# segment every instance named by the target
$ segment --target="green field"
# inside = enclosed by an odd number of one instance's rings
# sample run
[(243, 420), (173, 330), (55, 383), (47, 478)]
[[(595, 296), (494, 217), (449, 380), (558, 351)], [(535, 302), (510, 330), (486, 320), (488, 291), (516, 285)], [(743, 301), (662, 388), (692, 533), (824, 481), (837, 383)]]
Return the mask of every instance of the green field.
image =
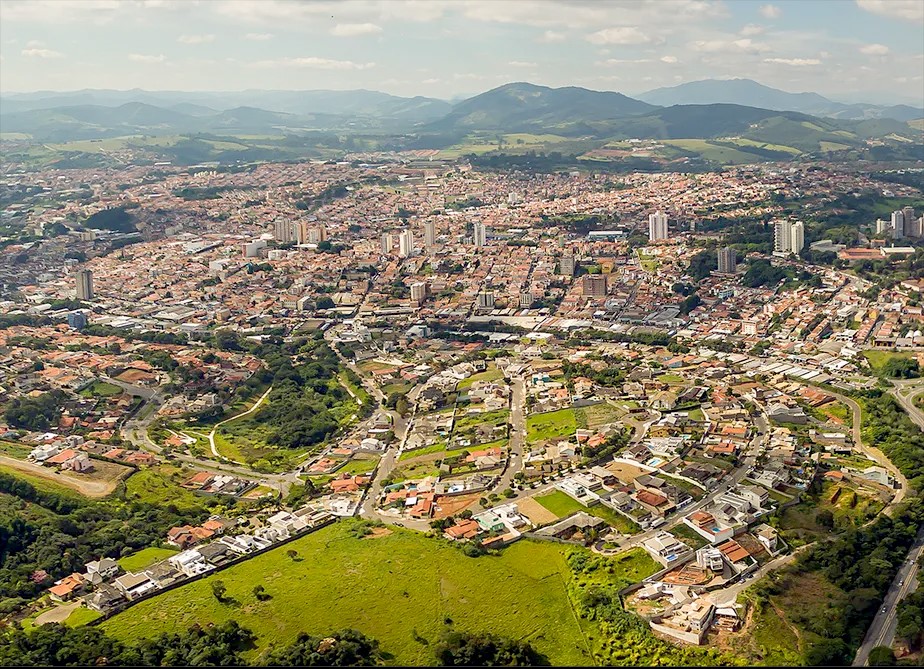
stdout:
[[(831, 530), (818, 522), (818, 513), (824, 510), (832, 512), (834, 519), (834, 528), (841, 530), (853, 526), (858, 526), (875, 517), (885, 504), (875, 498), (852, 490), (848, 485), (825, 482), (820, 492), (814, 494), (804, 493), (799, 504), (788, 507), (783, 513), (779, 526), (786, 537), (802, 540), (810, 540), (829, 534)], [(835, 500), (834, 494), (839, 487), (842, 491)]]
[(0, 453), (19, 459), (24, 459), (28, 457), (31, 451), (31, 448), (23, 444), (4, 440), (0, 440)]
[(371, 457), (357, 458), (355, 457), (342, 467), (336, 471), (336, 475), (349, 474), (354, 476), (368, 474), (376, 468), (380, 458), (376, 456)]
[(117, 396), (123, 393), (123, 389), (118, 386), (104, 381), (95, 381), (93, 384), (82, 390), (80, 394), (87, 397), (110, 397)]
[[(207, 578), (167, 592), (133, 607), (102, 624), (104, 630), (125, 641), (183, 629), (193, 624), (217, 623), (233, 619), (254, 631), (258, 638), (249, 660), (255, 661), (268, 644), (289, 644), (300, 631), (323, 635), (349, 626), (377, 639), (390, 664), (421, 665), (433, 664), (433, 645), (448, 627), (468, 631), (484, 631), (528, 641), (556, 665), (587, 665), (592, 663), (586, 632), (595, 634), (591, 624), (576, 618), (565, 585), (570, 576), (563, 546), (543, 542), (519, 541), (496, 556), (470, 559), (455, 547), (401, 528), (379, 538), (356, 538), (357, 521), (343, 521)], [(211, 593), (212, 581), (223, 580), (232, 603), (220, 604)], [(256, 585), (263, 585), (272, 599), (260, 603), (251, 592)], [(285, 554), (294, 548), (303, 559), (296, 563)]]
[[(75, 490), (67, 486), (52, 480), (31, 474), (12, 467), (0, 463), (0, 471), (9, 475), (23, 480), (29, 483), (39, 490), (44, 490), (69, 498), (84, 499), (83, 495)], [(54, 470), (49, 469), (47, 475), (54, 476)]]
[(457, 390), (463, 390), (469, 388), (476, 382), (489, 382), (504, 378), (503, 372), (495, 368), (486, 370), (486, 371), (474, 374), (459, 382), (457, 386)]
[(574, 409), (563, 409), (555, 411), (528, 415), (526, 419), (527, 439), (530, 443), (559, 437), (568, 437), (573, 436), (577, 427)]
[(914, 357), (909, 353), (903, 353), (884, 350), (867, 350), (862, 353), (867, 360), (873, 372), (877, 374), (881, 374), (884, 367), (888, 361), (895, 358), (902, 359), (911, 359)]
[(661, 140), (664, 145), (678, 148), (687, 152), (696, 153), (706, 160), (722, 163), (729, 163), (733, 164), (762, 162), (762, 158), (756, 155), (730, 147), (713, 144), (710, 140), (698, 139), (675, 139), (673, 140)]
[(168, 547), (149, 547), (141, 550), (128, 556), (120, 558), (118, 562), (124, 571), (129, 572), (135, 572), (139, 570), (144, 569), (155, 563), (166, 559), (177, 553), (177, 549)]
[(158, 505), (173, 504), (179, 509), (189, 509), (203, 506), (203, 499), (192, 492), (183, 488), (179, 484), (190, 477), (195, 472), (170, 465), (159, 465), (161, 466), (138, 470), (125, 481), (126, 493), (126, 500), (133, 500)]
[(100, 618), (101, 614), (91, 609), (81, 606), (73, 611), (67, 618), (64, 624), (70, 627), (79, 627), (87, 624)]

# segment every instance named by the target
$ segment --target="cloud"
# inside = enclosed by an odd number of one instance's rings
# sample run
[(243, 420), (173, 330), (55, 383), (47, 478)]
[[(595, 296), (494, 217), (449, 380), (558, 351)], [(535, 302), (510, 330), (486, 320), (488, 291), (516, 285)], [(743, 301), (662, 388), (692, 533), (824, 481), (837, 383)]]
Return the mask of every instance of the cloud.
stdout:
[(270, 60), (259, 61), (252, 64), (256, 67), (294, 67), (325, 70), (338, 70), (342, 71), (353, 70), (363, 70), (375, 67), (375, 62), (363, 63), (358, 63), (346, 60), (339, 60), (316, 57), (297, 57), (295, 58), (285, 58)]
[(767, 58), (762, 62), (773, 64), (781, 64), (796, 67), (800, 67), (820, 65), (821, 61), (817, 59), (808, 59), (796, 58), (792, 59), (780, 58)]
[(350, 23), (346, 24), (337, 24), (330, 30), (330, 34), (339, 37), (353, 37), (357, 36), (378, 34), (382, 32), (382, 28), (376, 24), (370, 23)]
[(651, 38), (636, 27), (634, 26), (624, 26), (604, 29), (588, 35), (586, 39), (593, 44), (608, 44), (631, 45), (643, 44), (651, 42)]
[(509, 61), (508, 64), (509, 66), (521, 68), (532, 68), (537, 67), (537, 63), (533, 62), (525, 61), (520, 61), (514, 60), (516, 61)]
[(32, 58), (37, 58), (50, 59), (63, 57), (63, 54), (54, 50), (43, 48), (27, 48), (21, 51), (21, 55)]
[(677, 57), (668, 55), (669, 56), (664, 56), (660, 58), (660, 61), (666, 63), (670, 64), (674, 64), (678, 62), (678, 61)]
[(425, 85), (430, 85), (438, 83), (441, 81), (439, 78), (430, 78), (423, 80), (421, 83)]
[(747, 24), (741, 29), (740, 34), (745, 37), (758, 35), (764, 33), (764, 27), (754, 24)]
[(546, 30), (539, 39), (540, 42), (549, 43), (561, 42), (565, 40), (566, 36), (564, 33), (551, 30)]
[(890, 51), (887, 46), (880, 44), (869, 44), (860, 48), (859, 51), (865, 55), (880, 56), (887, 55)]
[(188, 35), (184, 34), (179, 36), (176, 40), (180, 43), (192, 45), (210, 43), (215, 40), (215, 34), (192, 34)]
[(924, 23), (924, 3), (919, 0), (856, 0), (858, 7), (868, 12), (887, 17)]
[(605, 67), (609, 67), (627, 64), (638, 64), (651, 62), (651, 59), (619, 59), (612, 58), (601, 61), (596, 61), (594, 65)]
[(270, 33), (248, 33), (245, 35), (245, 39), (251, 41), (267, 41), (273, 39), (274, 35)]
[(692, 43), (692, 48), (696, 51), (708, 53), (722, 52), (739, 53), (757, 53), (769, 51), (769, 47), (765, 44), (759, 42), (755, 42), (748, 38), (743, 38), (734, 40), (725, 40), (719, 39), (711, 40), (697, 41)]
[(779, 6), (768, 4), (760, 7), (759, 11), (762, 16), (769, 19), (774, 19), (778, 18), (782, 15), (782, 11)]
[(148, 55), (133, 53), (128, 55), (129, 60), (135, 62), (151, 64), (162, 63), (166, 61), (166, 56), (162, 54), (156, 55)]

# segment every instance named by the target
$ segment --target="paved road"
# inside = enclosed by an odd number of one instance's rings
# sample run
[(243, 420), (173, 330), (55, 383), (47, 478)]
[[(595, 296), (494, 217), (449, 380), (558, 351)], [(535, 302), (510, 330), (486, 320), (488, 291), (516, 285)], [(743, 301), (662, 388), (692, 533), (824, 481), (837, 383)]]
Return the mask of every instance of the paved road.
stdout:
[(891, 647), (894, 640), (897, 618), (897, 605), (906, 595), (914, 591), (917, 585), (918, 561), (924, 551), (924, 528), (921, 528), (915, 541), (905, 560), (900, 567), (883, 602), (868, 630), (863, 642), (858, 651), (852, 666), (865, 666), (868, 661), (870, 651), (877, 646), (884, 646)]
[(900, 405), (908, 414), (912, 421), (924, 430), (924, 413), (915, 405), (914, 401), (916, 397), (924, 392), (924, 382), (918, 379), (906, 381), (893, 381), (894, 388), (892, 389), (891, 393)]
[(525, 385), (522, 378), (514, 378), (512, 382), (510, 423), (509, 456), (507, 467), (494, 489), (502, 491), (510, 487), (514, 478), (523, 468), (523, 449), (525, 441), (526, 429), (524, 410), (525, 402)]
[(220, 426), (252, 413), (258, 409), (268, 397), (273, 387), (271, 385), (264, 394), (248, 409), (232, 417), (226, 419), (214, 425), (212, 429), (207, 436), (210, 445), (210, 449), (213, 455), (218, 458), (229, 461), (241, 466), (246, 466), (245, 464), (223, 456), (219, 453), (215, 444), (215, 435), (217, 430)]

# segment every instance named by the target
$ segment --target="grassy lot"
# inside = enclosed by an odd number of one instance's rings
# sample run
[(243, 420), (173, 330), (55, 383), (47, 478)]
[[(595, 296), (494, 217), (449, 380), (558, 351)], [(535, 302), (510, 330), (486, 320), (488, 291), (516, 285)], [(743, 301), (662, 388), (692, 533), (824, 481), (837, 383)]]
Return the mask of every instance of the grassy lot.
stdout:
[[(7, 474), (26, 481), (39, 490), (45, 490), (63, 496), (73, 498), (83, 498), (84, 496), (72, 488), (47, 478), (40, 477), (0, 463), (0, 471)], [(48, 477), (53, 476), (53, 470), (48, 469)]]
[(504, 377), (503, 373), (499, 370), (495, 368), (490, 368), (485, 371), (473, 375), (459, 382), (457, 386), (457, 390), (463, 390), (469, 388), (476, 382), (486, 382), (495, 381)]
[[(818, 513), (825, 510), (834, 514), (834, 528), (845, 528), (852, 525), (858, 526), (874, 517), (883, 507), (883, 503), (878, 500), (854, 490), (848, 486), (839, 483), (825, 482), (820, 492), (813, 494), (807, 492), (803, 494), (800, 503), (787, 508), (783, 513), (780, 523), (780, 529), (784, 531), (784, 536), (805, 540), (809, 540), (829, 534), (831, 530), (818, 522)], [(835, 496), (839, 488), (841, 493)]]
[(689, 493), (694, 499), (699, 500), (705, 495), (705, 490), (698, 486), (685, 480), (661, 473), (657, 474), (657, 476), (663, 479), (681, 489)]
[(363, 458), (354, 458), (341, 468), (337, 470), (337, 474), (363, 475), (372, 472), (376, 467), (380, 459), (377, 455)]
[(695, 421), (705, 421), (705, 415), (701, 408), (697, 408), (689, 412), (689, 419)]
[(639, 261), (640, 264), (643, 269), (649, 272), (653, 272), (657, 270), (659, 265), (659, 261), (656, 256), (649, 255), (641, 251), (638, 251)]
[(91, 622), (96, 620), (101, 617), (101, 614), (91, 609), (81, 606), (73, 611), (64, 622), (65, 625), (69, 627), (78, 627), (86, 625)]
[(31, 451), (31, 448), (23, 444), (4, 440), (0, 440), (0, 453), (19, 459), (23, 459), (27, 458)]
[(118, 562), (124, 571), (129, 572), (135, 572), (145, 568), (157, 562), (164, 560), (177, 553), (177, 549), (168, 547), (148, 547), (128, 556), (119, 559)]
[[(499, 436), (507, 436), (507, 429), (495, 433), (492, 428), (505, 426), (509, 419), (510, 412), (506, 409), (477, 414), (468, 415), (457, 419), (454, 424), (452, 435), (453, 444), (457, 438), (462, 437), (470, 439), (473, 445), (493, 441)], [(491, 431), (483, 434), (478, 433), (478, 428), (483, 426)]]
[(404, 382), (389, 383), (381, 388), (386, 397), (394, 393), (402, 394), (407, 394), (412, 389), (412, 385)]
[(561, 409), (561, 410), (530, 415), (526, 417), (527, 437), (528, 442), (535, 442), (560, 437), (572, 436), (577, 428), (574, 410), (570, 409)]
[[(193, 624), (218, 623), (233, 619), (257, 633), (256, 646), (248, 658), (254, 662), (269, 644), (291, 643), (299, 632), (322, 634), (349, 627), (378, 639), (391, 664), (422, 665), (434, 663), (433, 645), (448, 626), (459, 630), (488, 631), (529, 642), (555, 665), (587, 665), (592, 663), (581, 622), (573, 613), (565, 585), (569, 572), (561, 545), (520, 540), (497, 556), (471, 559), (455, 547), (400, 528), (380, 538), (356, 538), (356, 521), (343, 521), (207, 578), (178, 588), (141, 603), (103, 623), (103, 629), (124, 641), (183, 629)], [(223, 580), (232, 603), (220, 604), (211, 593), (211, 582)], [(273, 598), (258, 602), (251, 591), (260, 583)], [(645, 569), (634, 557), (626, 561), (627, 569)], [(292, 548), (305, 559), (296, 562), (285, 555)]]
[(666, 373), (657, 377), (657, 381), (658, 380), (664, 383), (673, 384), (679, 384), (684, 382), (684, 378), (680, 375), (675, 373)]
[(103, 381), (97, 381), (86, 388), (82, 390), (80, 394), (87, 397), (111, 397), (121, 395), (124, 391), (119, 386)]
[(562, 518), (578, 511), (582, 511), (602, 519), (615, 529), (624, 534), (634, 534), (640, 531), (640, 527), (614, 510), (599, 504), (589, 507), (582, 504), (560, 490), (556, 490), (541, 496), (535, 497), (535, 501), (553, 513)]
[(709, 543), (704, 538), (687, 525), (681, 523), (671, 528), (670, 533), (691, 548), (697, 550)]
[(446, 448), (446, 442), (441, 441), (434, 444), (420, 448), (411, 450), (403, 451), (399, 457), (399, 461), (407, 460), (436, 453), (442, 453)]
[(188, 509), (203, 506), (203, 500), (192, 492), (183, 488), (179, 484), (190, 477), (194, 471), (166, 464), (155, 467), (139, 470), (127, 479), (125, 483), (126, 491), (125, 496), (127, 500), (134, 500), (159, 505), (174, 504), (179, 509)]
[(624, 413), (606, 401), (596, 404), (574, 409), (575, 421), (578, 426), (591, 429), (595, 429), (603, 425), (616, 422)]
[(888, 361), (894, 358), (905, 359), (913, 359), (912, 354), (880, 350), (868, 350), (863, 352), (863, 354), (875, 374), (882, 374), (882, 369)]

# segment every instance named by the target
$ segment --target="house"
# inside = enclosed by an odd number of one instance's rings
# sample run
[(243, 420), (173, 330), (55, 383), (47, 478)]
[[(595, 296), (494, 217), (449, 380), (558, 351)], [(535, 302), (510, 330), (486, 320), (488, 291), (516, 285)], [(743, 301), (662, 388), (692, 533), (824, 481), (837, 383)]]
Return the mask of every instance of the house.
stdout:
[(690, 548), (680, 541), (673, 535), (667, 532), (662, 531), (643, 542), (643, 547), (656, 559), (665, 564), (672, 562), (681, 556), (690, 551)]
[(197, 550), (189, 549), (168, 558), (169, 564), (182, 573), (189, 577), (208, 572), (214, 570), (214, 566), (205, 561), (202, 555)]
[(168, 560), (163, 562), (157, 563), (148, 568), (144, 572), (158, 588), (164, 588), (174, 583), (182, 577), (181, 572), (176, 569)]
[(227, 544), (220, 541), (214, 541), (198, 548), (197, 551), (207, 562), (217, 567), (227, 563), (237, 557), (237, 553), (230, 548)]
[(214, 532), (203, 527), (196, 527), (188, 526), (175, 527), (168, 530), (166, 542), (183, 550), (212, 537)]
[(774, 528), (764, 523), (761, 523), (753, 528), (752, 533), (760, 542), (771, 555), (775, 554), (779, 544), (778, 531)]
[(583, 511), (579, 511), (564, 519), (537, 531), (537, 534), (554, 537), (560, 539), (569, 540), (575, 535), (579, 533), (587, 539), (588, 532), (592, 530), (601, 530), (607, 525), (603, 519), (593, 516)]
[(132, 600), (136, 599), (153, 590), (158, 586), (144, 573), (127, 573), (114, 580), (115, 587), (122, 592), (127, 599)]
[(84, 598), (84, 604), (89, 608), (105, 615), (126, 601), (122, 593), (116, 587), (106, 584), (101, 584), (96, 586), (93, 592)]
[(267, 519), (266, 525), (276, 531), (280, 536), (287, 537), (293, 534), (301, 531), (307, 528), (308, 524), (306, 520), (286, 511), (280, 511)]
[(85, 579), (91, 584), (96, 585), (101, 583), (118, 574), (121, 569), (115, 560), (105, 557), (97, 561), (93, 561), (85, 565), (86, 573)]
[(444, 532), (445, 537), (454, 541), (462, 541), (474, 539), (477, 535), (481, 533), (481, 528), (478, 522), (472, 519), (468, 519), (462, 521), (451, 527), (447, 528)]
[(50, 599), (60, 602), (68, 601), (85, 588), (85, 582), (82, 575), (76, 572), (54, 583), (56, 584), (49, 589)]

